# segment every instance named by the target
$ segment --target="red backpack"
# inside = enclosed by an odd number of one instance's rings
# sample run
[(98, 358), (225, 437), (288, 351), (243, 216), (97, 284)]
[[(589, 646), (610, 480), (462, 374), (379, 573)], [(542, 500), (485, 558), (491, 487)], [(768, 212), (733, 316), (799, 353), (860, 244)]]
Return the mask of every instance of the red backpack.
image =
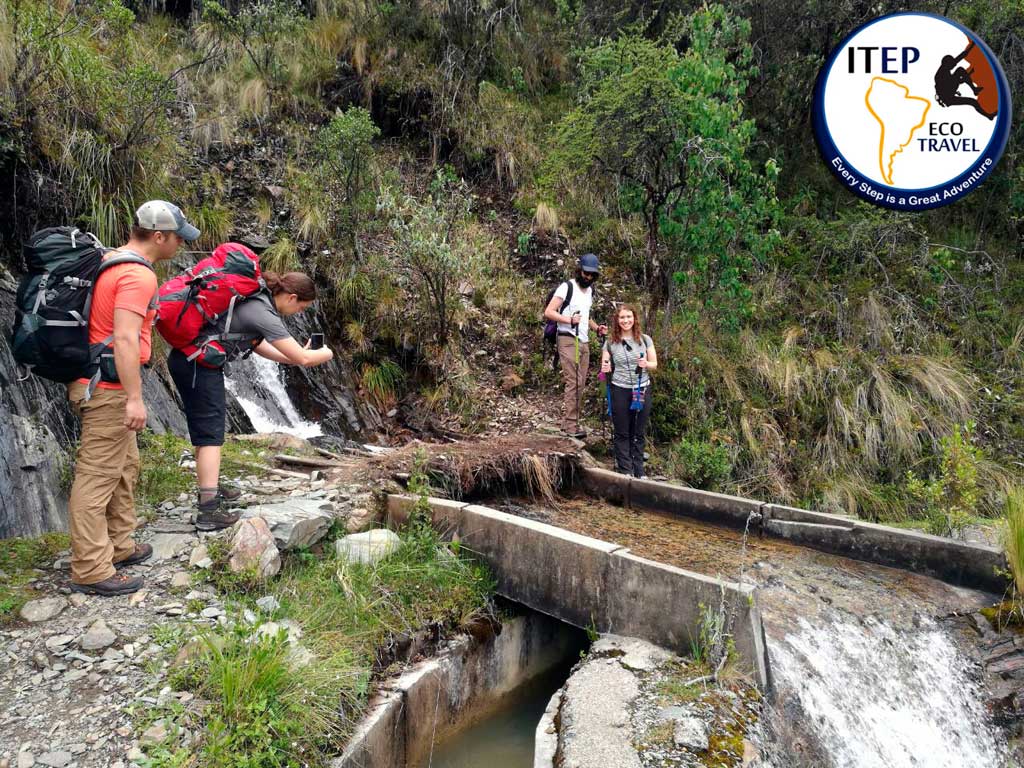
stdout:
[[(225, 351), (219, 340), (229, 340), (232, 313), (238, 300), (247, 298), (266, 288), (261, 276), (258, 256), (250, 248), (237, 243), (230, 242), (219, 245), (210, 256), (200, 261), (185, 273), (165, 282), (159, 289), (160, 301), (156, 323), (157, 329), (169, 345), (207, 367), (218, 368), (225, 362)], [(226, 313), (226, 320), (221, 333), (203, 334), (208, 327)]]

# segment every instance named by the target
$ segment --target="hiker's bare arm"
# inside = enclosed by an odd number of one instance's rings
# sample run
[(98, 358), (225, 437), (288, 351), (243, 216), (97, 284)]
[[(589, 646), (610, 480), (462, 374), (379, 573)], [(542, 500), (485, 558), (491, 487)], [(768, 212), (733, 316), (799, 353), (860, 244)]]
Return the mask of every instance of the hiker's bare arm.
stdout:
[(653, 343), (647, 346), (647, 353), (645, 358), (641, 358), (638, 364), (641, 368), (645, 368), (648, 372), (656, 369), (658, 365), (657, 354)]
[(597, 323), (591, 319), (589, 321), (589, 329), (599, 333), (599, 335), (607, 335), (607, 326)]
[(557, 323), (571, 324), (571, 317), (562, 314), (558, 311), (565, 298), (556, 296), (552, 297), (544, 313), (544, 318)]
[(329, 348), (311, 349), (302, 347), (295, 339), (288, 337), (271, 343), (273, 347), (285, 357), (288, 363), (308, 367), (316, 366), (329, 361), (333, 358), (333, 353)]
[(607, 349), (603, 349), (601, 359), (601, 371), (604, 373), (610, 373), (612, 369), (611, 368), (611, 359), (609, 351)]
[(144, 318), (137, 313), (124, 309), (114, 309), (114, 332), (113, 336), (114, 360), (118, 377), (127, 397), (124, 425), (131, 430), (140, 431), (145, 427), (147, 415), (142, 398), (142, 386), (140, 368), (140, 335)]
[(271, 343), (264, 340), (254, 349), (255, 354), (259, 355), (274, 362), (282, 364), (292, 364), (290, 360), (282, 353), (275, 348)]

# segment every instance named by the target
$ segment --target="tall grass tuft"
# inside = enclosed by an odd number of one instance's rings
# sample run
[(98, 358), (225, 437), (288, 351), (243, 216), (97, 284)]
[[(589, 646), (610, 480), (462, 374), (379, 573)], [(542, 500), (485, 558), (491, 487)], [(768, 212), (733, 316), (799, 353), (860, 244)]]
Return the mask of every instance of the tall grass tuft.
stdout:
[(1024, 596), (1024, 487), (1015, 487), (1007, 494), (1005, 506), (1004, 546), (1014, 581), (1014, 590), (1018, 598)]

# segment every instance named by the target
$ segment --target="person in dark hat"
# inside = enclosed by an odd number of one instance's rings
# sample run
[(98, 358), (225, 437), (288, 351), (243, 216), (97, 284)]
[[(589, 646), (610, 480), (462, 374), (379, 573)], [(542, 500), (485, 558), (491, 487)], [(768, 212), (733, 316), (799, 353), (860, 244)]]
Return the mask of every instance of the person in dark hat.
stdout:
[(593, 286), (599, 275), (599, 260), (595, 254), (589, 253), (581, 256), (575, 277), (559, 285), (552, 295), (544, 313), (545, 319), (556, 324), (557, 328), (556, 346), (565, 386), (562, 421), (562, 428), (565, 433), (576, 438), (582, 438), (586, 436), (579, 423), (582, 394), (589, 367), (589, 331), (596, 331), (602, 336), (608, 332), (606, 326), (595, 323), (590, 317), (593, 300)]

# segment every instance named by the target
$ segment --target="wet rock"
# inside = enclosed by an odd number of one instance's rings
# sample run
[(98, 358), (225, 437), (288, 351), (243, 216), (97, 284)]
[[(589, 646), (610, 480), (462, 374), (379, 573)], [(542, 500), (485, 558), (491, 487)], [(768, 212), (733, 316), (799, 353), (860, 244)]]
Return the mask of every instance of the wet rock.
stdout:
[(62, 597), (50, 597), (27, 601), (19, 613), (22, 619), (31, 623), (36, 623), (49, 620), (60, 614), (68, 605), (67, 601)]
[(241, 520), (232, 527), (228, 567), (232, 572), (237, 573), (252, 569), (263, 579), (268, 579), (280, 572), (281, 558), (269, 526), (263, 518), (251, 518)]
[(326, 502), (307, 499), (296, 499), (285, 503), (257, 505), (246, 510), (242, 514), (243, 519), (258, 517), (264, 519), (269, 526), (279, 550), (285, 551), (312, 546), (325, 536), (330, 525), (332, 506)]
[(79, 646), (84, 650), (97, 650), (106, 648), (114, 643), (117, 638), (115, 633), (110, 629), (101, 617), (93, 623), (79, 641)]
[(349, 563), (375, 564), (397, 550), (402, 542), (399, 536), (392, 531), (385, 529), (375, 529), (364, 533), (352, 534), (344, 537), (335, 542), (336, 553), (339, 558)]
[(697, 752), (707, 751), (709, 744), (707, 725), (701, 719), (694, 717), (677, 718), (674, 725), (673, 740), (677, 747), (682, 747)]

